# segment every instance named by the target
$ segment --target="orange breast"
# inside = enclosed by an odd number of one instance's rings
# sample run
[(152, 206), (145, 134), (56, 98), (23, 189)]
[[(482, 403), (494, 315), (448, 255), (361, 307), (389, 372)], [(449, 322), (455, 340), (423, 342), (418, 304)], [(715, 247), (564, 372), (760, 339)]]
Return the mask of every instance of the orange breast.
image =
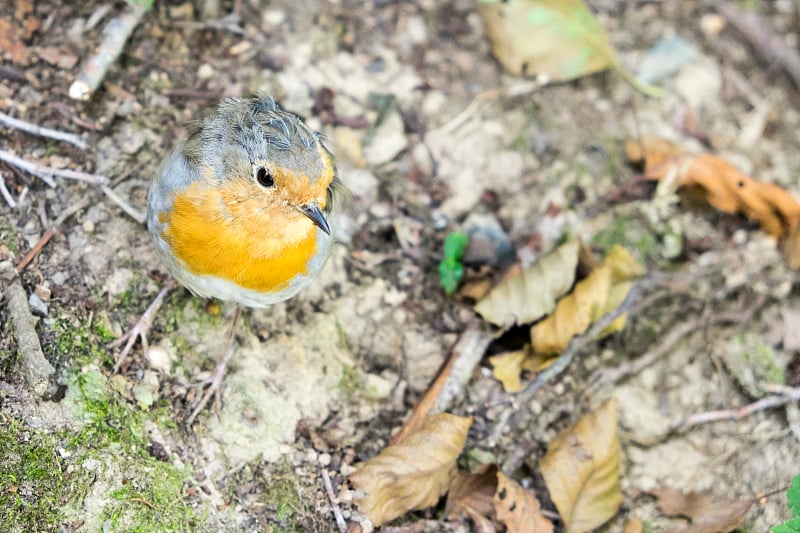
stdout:
[[(160, 222), (168, 224), (162, 236), (171, 246), (173, 254), (186, 265), (191, 272), (197, 275), (211, 275), (233, 282), (242, 287), (261, 292), (281, 291), (297, 274), (307, 274), (307, 265), (316, 252), (316, 229), (308, 219), (284, 220), (285, 216), (268, 216), (270, 211), (260, 206), (240, 202), (227, 205), (225, 193), (215, 189), (202, 188), (196, 183), (175, 197), (172, 213), (160, 214)], [(284, 238), (286, 227), (278, 227), (283, 223), (291, 225), (292, 240)], [(284, 213), (279, 210), (272, 210), (274, 215)]]

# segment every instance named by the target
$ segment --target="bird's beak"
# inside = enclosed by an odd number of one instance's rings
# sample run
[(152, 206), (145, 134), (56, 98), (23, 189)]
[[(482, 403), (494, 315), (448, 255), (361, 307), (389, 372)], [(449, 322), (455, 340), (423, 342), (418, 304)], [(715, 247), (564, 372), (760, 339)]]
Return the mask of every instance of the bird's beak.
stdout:
[(325, 217), (318, 207), (314, 202), (300, 207), (299, 210), (313, 222), (318, 227), (327, 234), (330, 235), (331, 231), (330, 227)]

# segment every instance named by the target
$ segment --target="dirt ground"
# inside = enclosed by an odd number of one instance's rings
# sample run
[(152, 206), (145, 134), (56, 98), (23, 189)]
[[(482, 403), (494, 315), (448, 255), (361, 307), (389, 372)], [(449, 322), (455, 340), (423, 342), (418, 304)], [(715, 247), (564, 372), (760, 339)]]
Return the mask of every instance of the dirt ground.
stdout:
[[(55, 189), (0, 162), (0, 172), (20, 205), (0, 207), (0, 270), (7, 273), (32, 249), (59, 214), (82, 201), (88, 203), (67, 220), (20, 276), (24, 290), (44, 301), (36, 329), (46, 358), (56, 371), (51, 387), (40, 395), (22, 377), (6, 296), (0, 309), (0, 525), (2, 531), (333, 531), (336, 527), (320, 474), (324, 468), (342, 495), (353, 464), (378, 454), (412, 409), (474, 314), (469, 294), (443, 295), (437, 273), (444, 237), (486, 215), (498, 221), (522, 264), (529, 264), (568, 235), (580, 236), (598, 252), (623, 243), (652, 271), (688, 271), (685, 285), (660, 292), (623, 332), (594, 345), (525, 405), (517, 405), (494, 378), (485, 356), (449, 411), (476, 417), (460, 464), (465, 468), (492, 462), (537, 494), (546, 510), (556, 513), (536, 464), (557, 432), (609, 397), (617, 397), (623, 455), (624, 507), (602, 530), (620, 532), (627, 517), (639, 517), (651, 531), (680, 530), (685, 521), (661, 517), (645, 491), (664, 486), (742, 500), (785, 487), (800, 470), (800, 415), (796, 404), (758, 412), (739, 420), (700, 425), (680, 434), (658, 437), (668, 422), (699, 412), (739, 406), (755, 400), (730, 354), (758, 352), (789, 386), (800, 386), (797, 280), (771, 239), (746, 219), (683, 207), (633, 183), (636, 172), (624, 162), (624, 140), (642, 135), (665, 136), (688, 148), (720, 154), (746, 172), (800, 194), (800, 96), (788, 77), (757, 54), (730, 26), (717, 33), (701, 22), (714, 13), (713, 2), (589, 1), (624, 63), (637, 72), (655, 42), (676, 35), (692, 46), (692, 58), (657, 82), (668, 91), (663, 99), (646, 98), (611, 71), (567, 83), (539, 88), (504, 73), (492, 56), (473, 0), (370, 1), (332, 0), (222, 2), (220, 17), (238, 11), (238, 18), (206, 23), (190, 2), (158, 2), (138, 26), (99, 93), (86, 103), (67, 98), (69, 85), (121, 3), (44, 0), (26, 15), (15, 1), (0, 4), (0, 18), (22, 33), (20, 21), (36, 18), (41, 26), (20, 38), (24, 49), (5, 53), (0, 79), (0, 111), (37, 124), (82, 134), (88, 150), (1, 127), (0, 148), (39, 162), (107, 175), (117, 193), (142, 212), (155, 168), (201, 110), (222, 98), (265, 90), (327, 135), (344, 181), (353, 193), (353, 210), (336, 230), (339, 242), (318, 281), (286, 303), (244, 313), (219, 413), (204, 411), (190, 429), (183, 425), (202, 379), (223, 351), (233, 306), (199, 300), (183, 289), (172, 289), (152, 328), (148, 358), (137, 344), (131, 364), (121, 374), (112, 374), (114, 352), (106, 346), (134, 322), (167, 280), (147, 232), (91, 184), (59, 179)], [(385, 531), (471, 531), (471, 522), (443, 519), (440, 507), (407, 514)], [(792, 1), (753, 2), (783, 40), (797, 48), (800, 35)], [(789, 517), (782, 492), (753, 505), (741, 531), (764, 531)], [(624, 379), (610, 379), (607, 372), (652, 350), (673, 330), (687, 324), (686, 332), (656, 363)], [(504, 269), (495, 264), (469, 267), (468, 278), (498, 280)], [(519, 332), (511, 331), (490, 346), (487, 355), (520, 346)], [(339, 505), (353, 528), (363, 517), (346, 500)], [(511, 425), (493, 431), (511, 409)]]

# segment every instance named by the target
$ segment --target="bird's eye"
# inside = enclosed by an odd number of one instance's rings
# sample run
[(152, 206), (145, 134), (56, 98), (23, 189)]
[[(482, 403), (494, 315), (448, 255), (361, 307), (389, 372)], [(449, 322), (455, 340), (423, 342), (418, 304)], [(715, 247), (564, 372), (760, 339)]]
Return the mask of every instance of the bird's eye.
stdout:
[(271, 172), (263, 167), (259, 167), (256, 171), (256, 178), (258, 183), (264, 187), (271, 188), (275, 185), (273, 177)]

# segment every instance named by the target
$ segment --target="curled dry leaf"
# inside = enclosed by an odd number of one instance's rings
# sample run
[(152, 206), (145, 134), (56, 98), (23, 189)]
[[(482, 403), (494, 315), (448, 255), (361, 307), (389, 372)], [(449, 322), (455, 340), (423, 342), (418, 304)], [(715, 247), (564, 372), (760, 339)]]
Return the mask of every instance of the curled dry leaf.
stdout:
[(627, 80), (643, 92), (653, 95), (658, 94), (660, 90), (637, 81), (619, 62), (605, 30), (582, 0), (480, 0), (479, 7), (494, 54), (506, 70), (515, 75), (529, 76), (542, 75), (549, 81), (566, 81), (613, 67)]
[(604, 523), (616, 514), (622, 502), (622, 496), (619, 477), (620, 449), (617, 433), (616, 403), (613, 399), (606, 402), (597, 410), (586, 415), (574, 425), (561, 432), (549, 445), (547, 454), (540, 462), (540, 468), (553, 500), (569, 533), (578, 533), (591, 530)]
[(470, 518), (480, 533), (493, 533), (495, 529), (491, 519), (494, 515), (494, 507), (493, 498), (497, 490), (498, 480), (498, 469), (496, 465), (485, 465), (474, 474), (458, 474), (451, 483), (448, 493), (445, 509), (445, 515), (449, 518)]
[(553, 524), (542, 515), (539, 501), (531, 491), (525, 489), (499, 471), (497, 477), (497, 490), (493, 499), (494, 505), (498, 520), (506, 525), (509, 533), (553, 533)]
[(692, 523), (682, 530), (686, 533), (712, 533), (733, 531), (741, 524), (754, 500), (735, 501), (715, 497), (696, 492), (685, 494), (673, 488), (664, 488), (648, 492), (656, 496), (659, 509), (665, 514), (671, 516), (683, 516), (689, 518)]
[(522, 324), (532, 322), (551, 312), (555, 307), (557, 299), (568, 291), (574, 281), (579, 252), (579, 241), (573, 240), (564, 244), (529, 268), (524, 270), (518, 275), (508, 278), (495, 288), (481, 301), (476, 305), (475, 310), (491, 323), (500, 326), (508, 325), (513, 323)]
[[(644, 274), (644, 270), (625, 249), (619, 246), (614, 246), (601, 265), (576, 285), (572, 293), (560, 300), (554, 312), (549, 316), (531, 328), (531, 339), (533, 351), (538, 354), (558, 354), (566, 347), (574, 336), (584, 332), (596, 320), (619, 305), (625, 298), (631, 287), (630, 281)], [(621, 330), (624, 326), (627, 315), (622, 315), (601, 333), (606, 334)]]
[(389, 446), (377, 456), (360, 465), (350, 479), (355, 488), (365, 493), (356, 502), (364, 514), (376, 525), (380, 525), (412, 510), (425, 508), (435, 504), (446, 491), (456, 470), (456, 460), (465, 445), (468, 430), (472, 423), (472, 418), (460, 417), (443, 412), (426, 418), (419, 430), (398, 443)]
[(678, 151), (675, 146), (659, 139), (646, 139), (641, 142), (629, 141), (625, 149), (630, 160), (645, 163), (644, 179), (661, 180), (669, 176), (676, 176), (676, 185), (687, 192), (701, 195), (712, 206), (726, 213), (740, 213), (757, 222), (769, 233), (777, 237), (785, 236), (796, 231), (800, 217), (800, 205), (790, 193), (779, 186), (758, 181), (747, 176), (723, 159), (707, 153), (691, 154)]
[(495, 531), (492, 519), (496, 518), (501, 523), (505, 525), (509, 533), (552, 533), (553, 525), (541, 512), (540, 503), (534, 494), (500, 472), (495, 465), (486, 465), (474, 474), (457, 476), (451, 484), (445, 510), (447, 516), (453, 518), (469, 517), (481, 533)]

